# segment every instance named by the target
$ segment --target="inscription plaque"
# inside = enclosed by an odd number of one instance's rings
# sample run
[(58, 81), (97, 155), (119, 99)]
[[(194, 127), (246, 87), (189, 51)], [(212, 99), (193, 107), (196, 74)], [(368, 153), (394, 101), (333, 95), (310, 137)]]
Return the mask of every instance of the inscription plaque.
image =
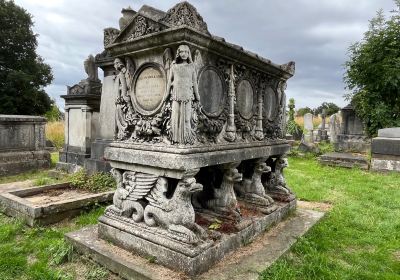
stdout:
[(166, 86), (165, 82), (165, 78), (161, 70), (153, 66), (148, 66), (141, 71), (137, 77), (134, 89), (134, 99), (136, 103), (140, 108), (148, 113), (153, 111), (157, 109), (161, 103), (163, 99), (165, 92)]
[(211, 67), (207, 67), (200, 73), (199, 80), (199, 88), (200, 100), (204, 110), (206, 114), (212, 116), (216, 116), (220, 115), (224, 107), (225, 98), (223, 81), (217, 71)]
[(279, 103), (277, 98), (277, 94), (271, 87), (267, 87), (266, 91), (264, 95), (264, 114), (265, 118), (271, 121), (275, 120), (277, 116), (278, 109)]
[(240, 114), (243, 118), (247, 119), (251, 118), (253, 114), (254, 96), (253, 89), (249, 81), (247, 80), (242, 80), (239, 84), (237, 88), (237, 102), (238, 110)]

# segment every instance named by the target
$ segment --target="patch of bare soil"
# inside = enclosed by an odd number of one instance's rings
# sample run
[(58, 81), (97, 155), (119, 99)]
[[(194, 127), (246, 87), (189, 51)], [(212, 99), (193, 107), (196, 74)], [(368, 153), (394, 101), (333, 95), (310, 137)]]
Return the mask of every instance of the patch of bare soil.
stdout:
[(393, 256), (395, 260), (400, 262), (400, 249), (399, 251), (395, 251), (393, 254)]
[(323, 212), (327, 212), (331, 210), (333, 206), (333, 205), (326, 203), (318, 202), (302, 201), (298, 200), (297, 202), (297, 206), (300, 208), (310, 210), (315, 210)]
[(90, 192), (85, 191), (77, 189), (67, 188), (63, 189), (57, 189), (45, 191), (39, 194), (36, 194), (32, 196), (24, 197), (24, 199), (25, 199), (32, 203), (36, 205), (44, 205), (67, 200), (79, 197), (80, 196), (91, 194)]

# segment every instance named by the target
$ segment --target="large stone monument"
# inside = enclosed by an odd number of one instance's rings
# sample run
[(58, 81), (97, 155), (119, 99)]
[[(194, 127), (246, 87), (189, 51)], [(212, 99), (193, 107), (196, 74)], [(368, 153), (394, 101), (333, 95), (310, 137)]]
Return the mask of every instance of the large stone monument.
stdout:
[(57, 168), (71, 172), (78, 166), (84, 166), (85, 160), (90, 157), (91, 151), (91, 145), (99, 128), (99, 114), (101, 91), (101, 82), (98, 77), (98, 73), (94, 58), (91, 54), (84, 62), (84, 67), (88, 77), (72, 87), (67, 87), (67, 95), (60, 96), (65, 100), (65, 143), (63, 149), (60, 153), (60, 159)]
[[(115, 123), (108, 121), (109, 133), (113, 133), (114, 140), (106, 143), (104, 157), (111, 166), (118, 185), (112, 206), (108, 207), (99, 221), (98, 237), (144, 256), (153, 256), (160, 264), (193, 275), (203, 272), (225, 255), (241, 246), (244, 240), (251, 240), (273, 224), (279, 222), (295, 209), (295, 196), (286, 184), (283, 171), (288, 164), (284, 154), (290, 150), (284, 136), (285, 130), (286, 82), (294, 73), (294, 62), (279, 65), (210, 34), (206, 24), (193, 6), (185, 1), (164, 12), (144, 5), (138, 12), (126, 8), (119, 29), (107, 28), (104, 33), (105, 51), (97, 57), (106, 61), (102, 67), (108, 68), (102, 87), (108, 95), (104, 110)], [(110, 69), (110, 60), (115, 70)]]
[(50, 153), (46, 149), (45, 126), (47, 121), (46, 118), (37, 116), (13, 115), (0, 115), (0, 176), (7, 175), (16, 174), (24, 171), (50, 167)]

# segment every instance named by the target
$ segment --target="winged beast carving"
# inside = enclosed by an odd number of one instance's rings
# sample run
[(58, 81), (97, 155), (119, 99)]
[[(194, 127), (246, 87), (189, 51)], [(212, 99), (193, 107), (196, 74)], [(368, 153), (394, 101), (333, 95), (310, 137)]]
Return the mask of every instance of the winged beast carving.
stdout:
[(163, 177), (145, 173), (129, 171), (122, 172), (117, 169), (112, 169), (112, 173), (117, 182), (117, 189), (114, 195), (113, 201), (113, 205), (107, 208), (106, 213), (131, 219), (135, 222), (144, 222), (148, 226), (158, 226), (167, 230), (178, 239), (190, 243), (196, 243), (200, 241), (200, 238), (205, 236), (205, 231), (195, 223), (195, 213), (191, 201), (191, 194), (202, 190), (202, 185), (197, 183), (194, 177), (186, 177), (179, 181), (172, 197), (167, 197), (168, 185), (168, 180)]

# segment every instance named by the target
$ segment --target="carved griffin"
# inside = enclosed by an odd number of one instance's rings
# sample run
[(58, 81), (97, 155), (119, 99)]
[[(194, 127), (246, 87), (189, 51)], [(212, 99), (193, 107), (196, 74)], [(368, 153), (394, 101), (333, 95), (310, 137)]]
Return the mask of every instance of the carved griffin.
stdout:
[(131, 219), (138, 223), (144, 221), (147, 226), (159, 226), (169, 231), (176, 239), (191, 243), (197, 243), (202, 238), (206, 236), (205, 231), (195, 223), (195, 213), (191, 201), (191, 194), (202, 190), (202, 185), (197, 183), (194, 177), (186, 177), (179, 181), (172, 197), (167, 197), (168, 186), (168, 182), (166, 178), (140, 172), (126, 171), (123, 173), (117, 169), (112, 169), (112, 173), (117, 182), (117, 189), (114, 195), (113, 201), (113, 205), (108, 207), (106, 212), (119, 216)]

